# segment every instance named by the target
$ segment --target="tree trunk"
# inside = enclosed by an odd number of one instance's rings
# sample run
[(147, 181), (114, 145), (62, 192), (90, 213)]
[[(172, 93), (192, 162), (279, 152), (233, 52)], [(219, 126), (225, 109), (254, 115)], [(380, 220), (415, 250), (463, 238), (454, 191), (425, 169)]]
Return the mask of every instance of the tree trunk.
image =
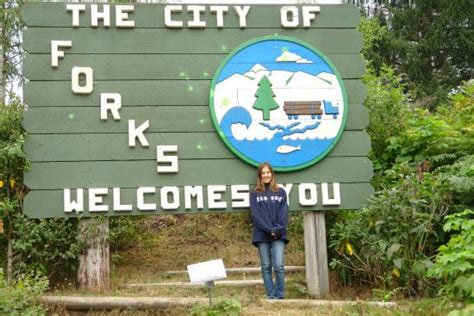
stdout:
[(109, 225), (108, 218), (102, 219), (84, 219), (80, 221), (80, 239), (84, 244), (84, 248), (82, 252), (79, 256), (79, 267), (77, 276), (78, 288), (93, 291), (109, 291), (109, 263), (110, 259), (108, 238), (109, 234)]
[[(4, 53), (2, 45), (2, 41), (0, 41), (0, 86), (0, 103), (2, 103), (3, 104), (5, 100), (5, 89), (4, 84), (5, 86), (4, 73), (3, 69), (4, 59)], [(2, 39), (3, 37), (3, 30), (1, 26), (0, 27), (0, 34), (2, 34)]]
[(12, 266), (13, 258), (13, 253), (12, 246), (13, 240), (10, 238), (8, 241), (7, 260), (7, 281), (8, 283), (12, 282), (13, 278), (13, 270)]

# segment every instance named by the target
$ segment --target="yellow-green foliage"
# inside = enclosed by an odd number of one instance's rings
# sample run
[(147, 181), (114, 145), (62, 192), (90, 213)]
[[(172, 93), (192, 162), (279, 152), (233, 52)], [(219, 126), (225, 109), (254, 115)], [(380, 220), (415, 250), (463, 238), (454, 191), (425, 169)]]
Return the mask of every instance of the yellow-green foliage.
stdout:
[(37, 303), (37, 300), (48, 287), (48, 281), (46, 278), (34, 273), (20, 276), (17, 281), (12, 284), (8, 284), (4, 278), (3, 271), (0, 267), (0, 315), (23, 316), (37, 316), (46, 314), (45, 308)]
[(212, 305), (197, 305), (191, 309), (191, 316), (216, 316), (220, 315), (231, 316), (237, 316), (241, 314), (242, 305), (239, 301), (231, 299), (221, 299), (216, 303)]

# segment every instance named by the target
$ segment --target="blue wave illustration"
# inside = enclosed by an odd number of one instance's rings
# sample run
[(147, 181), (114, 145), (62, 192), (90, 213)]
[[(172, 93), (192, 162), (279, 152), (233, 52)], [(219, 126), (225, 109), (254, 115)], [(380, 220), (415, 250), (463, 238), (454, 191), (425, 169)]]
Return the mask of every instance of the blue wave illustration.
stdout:
[[(303, 133), (311, 129), (315, 129), (319, 126), (320, 122), (314, 124), (301, 129), (296, 129), (292, 131), (291, 129), (299, 124), (299, 122), (294, 123), (286, 127), (279, 125), (273, 126), (269, 124), (263, 125), (271, 130), (280, 129), (271, 139), (255, 140), (236, 140), (232, 133), (232, 125), (237, 124), (243, 124), (248, 128), (252, 122), (252, 118), (249, 112), (243, 107), (234, 107), (226, 113), (220, 123), (220, 127), (228, 140), (236, 150), (248, 158), (259, 163), (267, 161), (271, 163), (274, 167), (292, 167), (304, 164), (313, 160), (325, 151), (331, 145), (334, 138), (324, 139), (298, 139), (294, 140), (288, 139), (283, 139), (283, 137), (297, 133)], [(289, 153), (278, 153), (277, 148), (284, 145), (296, 147), (298, 146), (302, 149)]]

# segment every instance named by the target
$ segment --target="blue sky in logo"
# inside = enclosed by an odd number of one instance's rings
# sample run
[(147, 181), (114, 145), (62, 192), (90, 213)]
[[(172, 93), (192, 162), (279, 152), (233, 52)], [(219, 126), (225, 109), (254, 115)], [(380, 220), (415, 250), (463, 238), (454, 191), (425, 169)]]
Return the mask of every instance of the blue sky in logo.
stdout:
[[(295, 72), (302, 71), (312, 75), (317, 75), (322, 72), (333, 74), (334, 72), (324, 60), (314, 52), (303, 46), (296, 43), (284, 40), (269, 40), (258, 42), (246, 47), (235, 54), (222, 69), (216, 83), (221, 82), (236, 73), (243, 74), (247, 72), (257, 63), (262, 65), (269, 70), (283, 70)], [(296, 54), (304, 59), (313, 62), (311, 63), (281, 62), (276, 62), (276, 60), (285, 51)]]

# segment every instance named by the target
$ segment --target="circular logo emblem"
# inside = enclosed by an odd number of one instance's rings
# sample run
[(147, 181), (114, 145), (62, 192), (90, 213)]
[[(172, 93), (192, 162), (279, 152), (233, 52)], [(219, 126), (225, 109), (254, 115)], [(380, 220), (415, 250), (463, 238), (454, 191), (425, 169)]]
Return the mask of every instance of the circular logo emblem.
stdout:
[(257, 39), (246, 43), (237, 48), (221, 63), (212, 80), (210, 95), (210, 110), (214, 126), (225, 144), (239, 157), (248, 163), (256, 166), (260, 163), (267, 161), (278, 171), (292, 171), (307, 167), (319, 161), (330, 152), (339, 139), (344, 128), (347, 115), (347, 96), (342, 80), (334, 66), (321, 52), (304, 42), (292, 38), (275, 36)]

